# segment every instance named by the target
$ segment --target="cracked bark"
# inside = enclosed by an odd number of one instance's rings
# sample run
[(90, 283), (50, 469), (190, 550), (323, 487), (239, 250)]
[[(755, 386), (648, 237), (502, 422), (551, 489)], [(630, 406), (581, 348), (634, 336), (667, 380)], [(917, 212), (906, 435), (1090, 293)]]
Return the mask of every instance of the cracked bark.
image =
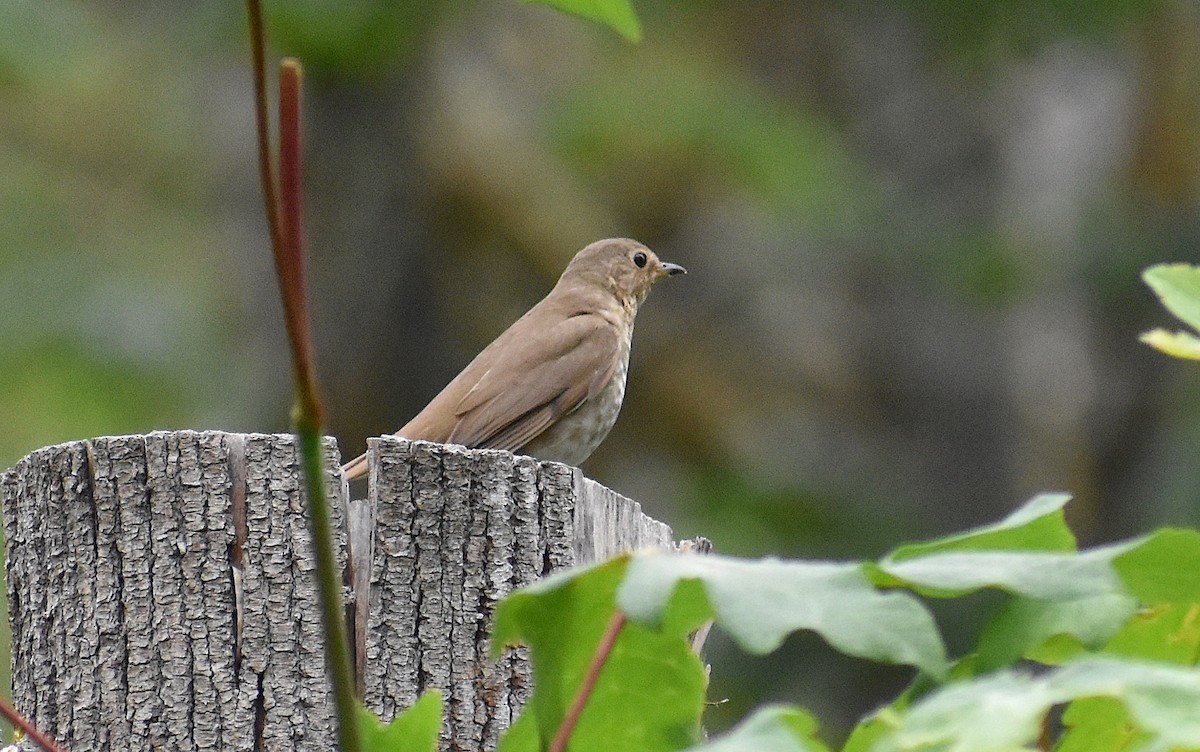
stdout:
[[(181, 431), (73, 442), (36, 451), (0, 476), (3, 495), (7, 578), (13, 633), (13, 699), (21, 712), (72, 750), (328, 750), (336, 746), (295, 440), (291, 436)], [(333, 439), (324, 444), (339, 558), (347, 571), (346, 604), (354, 635), (360, 688), (368, 706), (387, 720), (413, 703), (423, 689), (439, 687), (447, 700), (441, 748), (448, 750), (490, 750), (531, 694), (528, 656), (517, 650), (494, 662), (486, 659), (493, 607), (504, 595), (554, 569), (602, 558), (623, 549), (670, 544), (670, 529), (642, 515), (638, 505), (583, 477), (573, 468), (504, 453), (384, 438), (371, 441), (373, 467), (367, 499), (348, 503)]]
[(494, 607), (510, 590), (530, 583), (550, 571), (647, 546), (671, 546), (671, 529), (643, 515), (639, 505), (583, 477), (577, 469), (502, 452), (407, 441), (388, 437), (368, 441), (372, 464), (368, 495), (360, 514), (374, 516), (370, 539), (350, 546), (373, 548), (364, 622), (356, 633), (366, 705), (387, 720), (413, 703), (423, 689), (441, 688), (447, 701), (442, 736), (442, 750), (491, 750), (531, 694), (531, 673), (526, 650), (512, 651), (497, 661), (486, 660)]

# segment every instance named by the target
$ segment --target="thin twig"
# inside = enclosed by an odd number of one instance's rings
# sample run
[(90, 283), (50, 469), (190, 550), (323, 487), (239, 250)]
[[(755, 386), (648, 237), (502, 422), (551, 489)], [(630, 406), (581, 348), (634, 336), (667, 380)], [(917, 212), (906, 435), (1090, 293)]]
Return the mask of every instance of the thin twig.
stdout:
[(303, 216), (301, 109), (302, 67), (296, 59), (284, 59), (280, 67), (280, 97), (279, 106), (280, 230), (283, 252), (277, 255), (277, 270), (280, 280), (287, 330), (292, 352), (298, 403), (298, 419), (306, 421), (309, 428), (319, 431), (324, 422), (324, 410), (318, 395), (306, 286)]
[(21, 730), (27, 738), (32, 740), (48, 752), (64, 752), (63, 749), (26, 719), (7, 702), (0, 698), (0, 713), (14, 726)]
[(271, 158), (265, 66), (265, 44), (262, 9), (260, 0), (247, 0), (250, 38), (252, 52), (256, 125), (260, 179), (269, 231), (273, 249), (277, 257), (282, 244), (278, 199)]
[(266, 98), (263, 26), (259, 0), (247, 0), (254, 65), (260, 177), (293, 364), (297, 398), (293, 416), (299, 441), (312, 530), (319, 598), (326, 641), (325, 647), (338, 720), (339, 751), (358, 752), (361, 748), (354, 679), (340, 597), (340, 578), (333, 550), (331, 525), (324, 485), (321, 437), (324, 418), (316, 380), (305, 280), (301, 154), (301, 66), (297, 60), (284, 60), (280, 70), (280, 184), (276, 186), (272, 172)]
[(565, 752), (568, 742), (593, 691), (601, 673), (627, 620), (624, 613), (617, 609), (611, 617), (598, 645), (583, 681), (548, 748), (548, 752)]
[(325, 650), (338, 720), (339, 751), (358, 752), (361, 748), (354, 679), (341, 600), (341, 577), (334, 554), (332, 529), (324, 480), (324, 464), (321, 449), (323, 411), (316, 382), (304, 263), (301, 152), (301, 95), (302, 69), (298, 61), (287, 58), (280, 66), (280, 208), (282, 248), (276, 263), (293, 363), (296, 392), (294, 418), (303, 460), (321, 614), (325, 633)]

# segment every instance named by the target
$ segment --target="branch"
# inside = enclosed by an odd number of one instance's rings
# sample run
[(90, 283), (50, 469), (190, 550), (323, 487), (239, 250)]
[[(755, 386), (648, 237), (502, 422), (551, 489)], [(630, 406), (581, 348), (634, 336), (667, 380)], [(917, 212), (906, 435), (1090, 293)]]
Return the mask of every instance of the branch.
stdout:
[(297, 425), (318, 432), (324, 424), (324, 410), (316, 383), (314, 357), (307, 296), (302, 222), (303, 204), (301, 128), (300, 124), (302, 68), (296, 59), (285, 59), (280, 66), (280, 166), (281, 252), (275, 252), (276, 268), (282, 294), (286, 327), (292, 356), (297, 392), (296, 418)]
[(626, 618), (623, 612), (616, 610), (612, 616), (603, 634), (577, 694), (565, 715), (549, 747), (547, 752), (565, 752), (571, 736), (594, 689), (603, 668), (615, 645), (617, 639), (626, 622)]
[(57, 745), (54, 741), (39, 730), (7, 702), (0, 698), (0, 713), (14, 726), (22, 731), (26, 737), (32, 740), (48, 752), (63, 752), (62, 748)]
[(359, 752), (361, 746), (354, 678), (341, 599), (340, 574), (337, 569), (324, 477), (321, 440), (324, 417), (315, 376), (314, 356), (306, 290), (303, 239), (303, 194), (301, 161), (301, 98), (302, 68), (295, 59), (283, 60), (280, 70), (280, 183), (277, 194), (271, 170), (265, 89), (263, 25), (259, 0), (247, 0), (255, 68), (256, 105), (260, 175), (295, 378), (296, 400), (293, 413), (305, 477), (305, 486), (313, 537), (316, 575), (325, 637), (325, 650), (338, 720), (339, 749), (343, 752)]
[(269, 132), (265, 69), (265, 46), (261, 4), (260, 0), (247, 0), (247, 5), (253, 64), (256, 124), (260, 180), (269, 231), (273, 250), (279, 249), (282, 244), (277, 193), (272, 164)]

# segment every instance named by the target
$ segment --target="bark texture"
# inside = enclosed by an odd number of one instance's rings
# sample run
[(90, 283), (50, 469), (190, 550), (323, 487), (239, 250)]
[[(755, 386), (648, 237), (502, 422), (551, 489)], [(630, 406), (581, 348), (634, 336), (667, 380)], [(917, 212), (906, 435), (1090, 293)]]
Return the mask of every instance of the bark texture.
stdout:
[(441, 688), (447, 701), (442, 748), (452, 750), (494, 749), (499, 733), (510, 725), (532, 690), (528, 656), (521, 648), (494, 662), (487, 659), (493, 608), (505, 594), (558, 569), (603, 558), (622, 550), (671, 545), (670, 528), (643, 515), (639, 505), (584, 477), (575, 468), (493, 450), (478, 450), (391, 438), (371, 439), (372, 467), (367, 504), (374, 519), (373, 529), (369, 601), (357, 635), (367, 705), (387, 720), (413, 703), (425, 688)]
[[(290, 436), (181, 431), (73, 442), (33, 452), (2, 475), (8, 597), (12, 624), (14, 701), (21, 712), (72, 750), (328, 750), (336, 746), (296, 441)], [(496, 662), (486, 660), (493, 605), (509, 591), (556, 569), (634, 547), (670, 545), (670, 529), (642, 515), (638, 505), (581, 476), (577, 469), (497, 452), (384, 438), (371, 442), (374, 465), (367, 499), (348, 503), (335, 442), (324, 442), (338, 553), (347, 569), (346, 611), (353, 628), (360, 685), (368, 705), (387, 718), (407, 707), (427, 688), (440, 687), (446, 699), (443, 749), (491, 749), (531, 692), (528, 658), (518, 651)]]

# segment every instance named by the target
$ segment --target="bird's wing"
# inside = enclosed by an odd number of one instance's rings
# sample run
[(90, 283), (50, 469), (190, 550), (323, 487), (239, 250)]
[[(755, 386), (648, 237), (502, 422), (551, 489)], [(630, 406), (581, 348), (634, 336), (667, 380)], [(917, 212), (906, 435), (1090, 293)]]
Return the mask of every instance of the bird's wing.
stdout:
[(550, 330), (539, 332), (527, 331), (496, 344), (499, 357), (490, 358), (491, 364), (458, 402), (454, 410), (456, 421), (447, 441), (473, 447), (495, 448), (515, 451), (540, 434), (559, 417), (573, 411), (605, 385), (615, 372), (619, 351), (619, 335), (611, 323), (594, 314), (582, 314), (561, 319)]
[[(513, 451), (518, 451), (563, 415), (570, 413), (606, 385), (616, 371), (621, 339), (613, 324), (596, 314), (582, 313), (574, 315), (525, 315), (491, 343), (417, 415), (395, 434), (399, 437)], [(366, 455), (360, 455), (342, 466), (350, 481), (367, 474)], [(556, 324), (545, 326), (546, 319), (557, 320)]]

